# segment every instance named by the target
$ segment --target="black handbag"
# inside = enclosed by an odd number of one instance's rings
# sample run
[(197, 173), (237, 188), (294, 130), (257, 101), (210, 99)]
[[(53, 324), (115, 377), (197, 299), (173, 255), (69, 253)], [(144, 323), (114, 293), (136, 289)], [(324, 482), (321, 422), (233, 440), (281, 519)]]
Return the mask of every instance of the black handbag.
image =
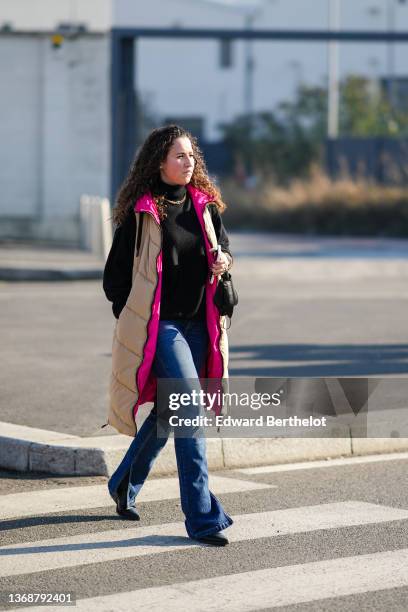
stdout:
[(232, 317), (234, 307), (238, 304), (238, 295), (236, 290), (233, 285), (231, 274), (226, 271), (220, 276), (214, 296), (214, 302), (218, 309), (221, 316), (225, 316)]

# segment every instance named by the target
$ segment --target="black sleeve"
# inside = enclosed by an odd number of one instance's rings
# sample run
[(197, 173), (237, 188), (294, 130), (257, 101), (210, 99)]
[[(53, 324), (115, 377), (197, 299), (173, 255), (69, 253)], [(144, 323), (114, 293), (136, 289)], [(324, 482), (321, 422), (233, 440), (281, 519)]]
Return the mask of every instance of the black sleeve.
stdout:
[(105, 265), (103, 277), (103, 289), (108, 300), (112, 302), (112, 312), (117, 319), (126, 302), (131, 289), (136, 231), (136, 217), (132, 207), (121, 225), (117, 227), (115, 231), (111, 248)]
[(210, 204), (209, 206), (216, 235), (218, 243), (221, 245), (221, 251), (228, 253), (231, 257), (233, 259), (230, 249), (228, 236), (222, 221), (222, 219), (217, 207), (215, 204)]

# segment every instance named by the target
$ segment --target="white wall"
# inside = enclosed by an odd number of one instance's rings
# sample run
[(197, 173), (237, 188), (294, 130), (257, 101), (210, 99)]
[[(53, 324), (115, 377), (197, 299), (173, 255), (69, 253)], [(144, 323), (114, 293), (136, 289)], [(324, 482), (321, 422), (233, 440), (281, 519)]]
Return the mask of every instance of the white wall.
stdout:
[(242, 13), (235, 8), (216, 4), (203, 0), (149, 0), (149, 2), (140, 2), (129, 0), (112, 0), (112, 25), (116, 27), (160, 26), (172, 27), (177, 26), (206, 28), (214, 26), (223, 27), (238, 27), (242, 22)]
[(93, 193), (108, 196), (110, 173), (109, 58), (109, 37), (81, 37), (74, 41), (66, 41), (60, 50), (53, 50), (48, 37), (2, 35), (0, 39), (0, 70), (4, 93), (0, 98), (0, 109), (2, 120), (0, 124), (0, 215), (31, 215), (36, 217), (61, 218), (76, 214), (79, 206), (79, 198), (82, 193)]
[[(170, 116), (203, 115), (206, 119), (206, 135), (211, 141), (219, 138), (218, 124), (244, 112), (244, 42), (234, 42), (234, 63), (232, 68), (222, 70), (218, 64), (218, 42), (204, 41), (157, 39), (141, 39), (138, 44), (136, 77), (138, 89), (158, 119)], [(281, 101), (292, 97), (298, 83), (325, 84), (327, 79), (327, 43), (285, 42), (253, 42), (254, 64), (254, 111), (270, 110)], [(136, 26), (245, 28), (245, 18), (240, 1), (230, 2), (228, 7), (209, 0), (151, 0), (142, 6), (128, 0), (114, 0), (111, 22), (116, 26)], [(253, 29), (328, 29), (329, 0), (265, 0), (249, 4), (261, 6), (254, 19)], [(387, 44), (341, 43), (340, 48), (340, 77), (353, 73), (361, 74), (379, 79), (387, 73)], [(387, 29), (385, 0), (341, 0), (341, 29)], [(408, 44), (396, 44), (395, 49), (395, 76), (407, 76)], [(408, 5), (396, 3), (396, 29), (408, 29)], [(378, 14), (371, 15), (369, 10), (378, 7)]]
[[(0, 42), (0, 70), (2, 85), (2, 93), (0, 97), (0, 182), (1, 186), (0, 197), (1, 213), (18, 210), (19, 214), (26, 214), (35, 209), (39, 201), (40, 170), (38, 162), (40, 150), (39, 128), (40, 122), (40, 81), (38, 77), (41, 63), (41, 45), (38, 40), (20, 39), (17, 44), (13, 37), (1, 37)], [(13, 58), (12, 65), (9, 58)]]
[[(52, 50), (48, 37), (0, 34), (0, 75), (2, 86), (0, 102), (0, 179), (2, 186), (0, 197), (0, 214), (31, 215), (59, 218), (76, 212), (81, 193), (95, 193), (104, 196), (109, 194), (110, 127), (109, 88), (109, 30), (111, 26), (184, 26), (222, 28), (245, 28), (245, 14), (231, 1), (231, 6), (220, 6), (210, 0), (33, 0), (0, 0), (0, 25), (9, 20), (16, 29), (51, 30), (61, 21), (86, 22), (91, 29), (107, 30), (106, 35), (85, 36), (73, 41), (66, 41), (59, 51)], [(218, 123), (232, 119), (244, 110), (244, 41), (235, 41), (233, 68), (220, 69), (218, 41), (143, 39), (138, 41), (136, 75), (138, 89), (159, 121), (166, 116), (202, 115), (206, 120), (206, 137), (212, 140), (219, 139)], [(254, 42), (254, 107), (256, 111), (271, 109), (280, 101), (291, 97), (298, 81), (321, 85), (327, 77), (327, 43), (286, 42)], [(326, 29), (328, 21), (328, 0), (265, 0), (255, 18), (253, 28), (301, 28)], [(386, 75), (387, 44), (341, 43), (340, 48), (340, 76), (356, 72), (378, 78)], [(342, 0), (342, 29), (386, 29), (386, 0)], [(397, 44), (395, 48), (395, 75), (408, 76), (408, 44)], [(408, 5), (396, 3), (396, 30), (408, 30)]]
[[(61, 21), (85, 21), (93, 28), (153, 26), (151, 27), (184, 27), (245, 28), (244, 6), (258, 7), (253, 28), (279, 28), (326, 29), (328, 25), (328, 12), (329, 0), (232, 0), (220, 3), (215, 0), (76, 0), (35, 0), (35, 11), (32, 0), (2, 0), (0, 21), (10, 19), (18, 28), (49, 29)], [(168, 116), (200, 115), (205, 117), (206, 136), (211, 140), (219, 139), (218, 123), (229, 120), (245, 110), (244, 97), (244, 42), (234, 42), (234, 63), (232, 68), (220, 69), (218, 61), (219, 46), (217, 41), (142, 39), (138, 43), (136, 76), (138, 89), (159, 121)], [(298, 83), (323, 84), (327, 78), (327, 43), (279, 42), (253, 42), (255, 62), (254, 77), (254, 109), (258, 111), (272, 109), (281, 101), (292, 96)], [(354, 72), (377, 78), (384, 76), (387, 70), (387, 44), (341, 43), (340, 48), (340, 76)], [(352, 29), (387, 29), (386, 0), (341, 0), (341, 27)], [(405, 76), (407, 72), (407, 44), (395, 45), (395, 75)], [(408, 30), (408, 6), (395, 2), (396, 30)]]
[(85, 23), (90, 30), (109, 30), (111, 23), (111, 0), (1, 0), (0, 7), (0, 25), (4, 22), (11, 22), (15, 30), (52, 30), (61, 22), (76, 22)]
[[(259, 77), (257, 95), (261, 95), (261, 80), (266, 71), (267, 60), (271, 60), (274, 79), (278, 80), (280, 89), (286, 97), (293, 89), (290, 84), (294, 85), (299, 76), (306, 82), (322, 82), (327, 76), (327, 43), (280, 42), (269, 44), (269, 58), (266, 50), (268, 44), (264, 45), (265, 53), (261, 51), (262, 44), (254, 44), (261, 49), (257, 57), (257, 70)], [(265, 0), (260, 4), (264, 7), (255, 21), (254, 26), (258, 28), (297, 29), (327, 29), (329, 16), (329, 0)], [(357, 73), (376, 78), (385, 76), (387, 71), (387, 43), (339, 43), (340, 75), (343, 77), (352, 73)], [(387, 31), (387, 10), (388, 0), (340, 0), (340, 28), (344, 30)], [(408, 43), (394, 44), (395, 58), (395, 76), (408, 76)], [(408, 4), (400, 4), (397, 0), (393, 0), (395, 9), (395, 31), (408, 31)], [(258, 96), (258, 105), (262, 101)], [(277, 101), (278, 95), (272, 98)]]

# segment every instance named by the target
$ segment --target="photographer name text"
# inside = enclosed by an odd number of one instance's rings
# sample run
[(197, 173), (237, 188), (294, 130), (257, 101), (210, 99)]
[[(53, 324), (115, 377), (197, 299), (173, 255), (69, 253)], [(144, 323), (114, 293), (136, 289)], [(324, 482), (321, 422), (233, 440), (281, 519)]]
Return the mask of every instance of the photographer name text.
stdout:
[(326, 427), (326, 417), (316, 417), (310, 416), (306, 418), (301, 418), (296, 416), (292, 416), (284, 418), (279, 418), (272, 415), (253, 417), (233, 417), (229, 415), (206, 416), (200, 415), (192, 418), (180, 417), (177, 415), (171, 415), (169, 422), (172, 427), (209, 427), (213, 426), (240, 427), (262, 427), (266, 426), (271, 427)]

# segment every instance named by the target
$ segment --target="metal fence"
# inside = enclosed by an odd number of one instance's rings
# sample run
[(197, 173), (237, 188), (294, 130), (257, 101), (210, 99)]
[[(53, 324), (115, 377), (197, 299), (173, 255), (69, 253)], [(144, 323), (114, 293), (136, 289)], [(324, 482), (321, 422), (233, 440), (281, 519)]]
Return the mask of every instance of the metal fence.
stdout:
[(339, 178), (343, 173), (353, 178), (364, 177), (383, 184), (408, 184), (408, 139), (397, 139), (381, 137), (363, 138), (345, 138), (328, 139), (325, 144), (325, 165), (327, 173), (333, 178)]

